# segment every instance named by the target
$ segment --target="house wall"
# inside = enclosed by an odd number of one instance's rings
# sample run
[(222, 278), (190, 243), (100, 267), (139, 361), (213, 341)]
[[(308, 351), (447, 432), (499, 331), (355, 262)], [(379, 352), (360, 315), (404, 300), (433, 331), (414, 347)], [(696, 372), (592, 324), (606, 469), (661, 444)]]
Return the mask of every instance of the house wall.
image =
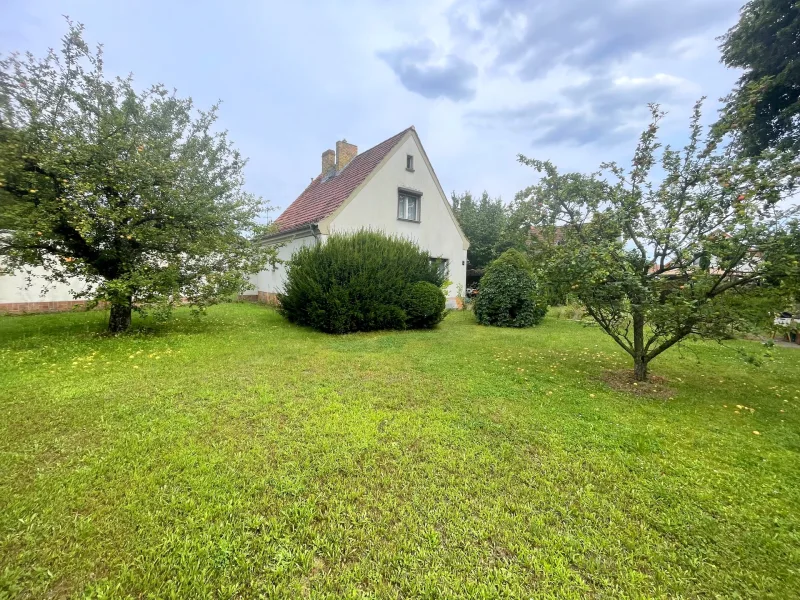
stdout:
[[(450, 211), (447, 199), (440, 190), (433, 174), (426, 163), (421, 148), (417, 145), (415, 136), (409, 135), (388, 158), (384, 166), (376, 171), (352, 200), (336, 213), (320, 224), (320, 230), (326, 233), (346, 232), (366, 228), (403, 236), (416, 242), (433, 257), (447, 258), (449, 262), (448, 279), (453, 282), (447, 293), (449, 306), (454, 308), (458, 294), (458, 286), (462, 285), (462, 295), (466, 285), (466, 245)], [(398, 191), (401, 187), (422, 193), (420, 219), (419, 223), (397, 220)], [(414, 172), (406, 171), (406, 158), (409, 153), (414, 157)]]
[(34, 268), (32, 272), (32, 285), (28, 287), (27, 275), (20, 272), (10, 275), (0, 275), (0, 313), (52, 312), (66, 310), (85, 302), (76, 300), (70, 290), (82, 291), (86, 285), (78, 279), (72, 280), (69, 285), (60, 283), (48, 284), (44, 278), (45, 270), (41, 268)]
[[(259, 299), (268, 302), (274, 301), (274, 294), (282, 292), (286, 277), (286, 263), (282, 263), (262, 271), (251, 278), (251, 283), (255, 286), (254, 290), (247, 291), (245, 295), (260, 295)], [(278, 258), (282, 261), (288, 261), (294, 252), (304, 246), (316, 243), (316, 238), (308, 232), (301, 232), (296, 235), (288, 237), (278, 242), (283, 245), (278, 252)]]

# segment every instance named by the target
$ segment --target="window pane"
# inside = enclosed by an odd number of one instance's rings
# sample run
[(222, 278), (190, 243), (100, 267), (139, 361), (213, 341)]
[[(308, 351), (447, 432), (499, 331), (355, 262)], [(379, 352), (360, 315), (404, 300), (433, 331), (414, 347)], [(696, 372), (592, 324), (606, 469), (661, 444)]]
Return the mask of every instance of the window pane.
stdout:
[(403, 192), (399, 192), (398, 197), (398, 218), (401, 219), (415, 221), (419, 222), (420, 218), (420, 197)]
[(409, 220), (417, 220), (417, 198), (407, 197), (407, 214), (406, 218)]

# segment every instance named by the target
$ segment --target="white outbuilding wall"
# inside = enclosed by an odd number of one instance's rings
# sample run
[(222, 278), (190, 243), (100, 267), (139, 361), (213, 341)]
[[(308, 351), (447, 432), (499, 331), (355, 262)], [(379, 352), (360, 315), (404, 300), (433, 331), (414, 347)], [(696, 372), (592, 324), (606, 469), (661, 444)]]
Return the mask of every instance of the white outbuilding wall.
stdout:
[(251, 296), (260, 295), (260, 299), (272, 302), (276, 293), (282, 292), (286, 278), (286, 264), (291, 258), (295, 251), (304, 246), (322, 242), (322, 236), (315, 237), (309, 229), (279, 239), (274, 242), (281, 245), (278, 251), (278, 258), (281, 262), (251, 277), (251, 283), (256, 288), (245, 292), (244, 296)]
[(85, 284), (81, 280), (75, 279), (68, 284), (57, 283), (49, 284), (44, 277), (45, 269), (37, 268), (32, 270), (31, 285), (28, 287), (28, 277), (24, 272), (19, 272), (9, 275), (0, 275), (0, 313), (41, 312), (60, 310), (67, 310), (72, 306), (83, 302), (77, 301), (71, 291), (81, 291), (85, 290)]

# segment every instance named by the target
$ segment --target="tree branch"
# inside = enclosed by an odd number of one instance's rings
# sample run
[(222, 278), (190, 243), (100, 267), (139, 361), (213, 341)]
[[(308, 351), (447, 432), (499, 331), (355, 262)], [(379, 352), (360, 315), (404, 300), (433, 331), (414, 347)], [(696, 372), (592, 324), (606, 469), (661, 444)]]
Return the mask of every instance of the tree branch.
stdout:
[(589, 314), (616, 342), (619, 345), (628, 353), (632, 356), (634, 354), (632, 346), (620, 337), (611, 327), (592, 307), (587, 304), (586, 307)]
[(645, 360), (649, 362), (662, 353), (692, 333), (696, 321), (691, 320), (680, 329), (670, 338), (645, 356)]

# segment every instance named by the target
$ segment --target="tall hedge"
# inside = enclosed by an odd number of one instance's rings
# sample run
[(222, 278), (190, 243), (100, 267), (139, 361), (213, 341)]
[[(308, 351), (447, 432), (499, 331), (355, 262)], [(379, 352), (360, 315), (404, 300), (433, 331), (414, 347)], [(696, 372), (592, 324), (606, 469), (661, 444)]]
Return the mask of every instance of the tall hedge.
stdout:
[(544, 317), (547, 311), (546, 292), (538, 286), (531, 265), (523, 254), (513, 248), (505, 252), (490, 264), (480, 281), (479, 292), (474, 304), (475, 315), (480, 324), (504, 327), (527, 327), (539, 323)]
[(388, 329), (398, 329), (434, 326), (444, 316), (444, 301), (440, 305), (440, 314), (431, 315), (428, 308), (424, 319), (419, 317), (419, 288), (412, 287), (419, 282), (426, 282), (440, 291), (446, 276), (422, 249), (411, 241), (377, 232), (364, 230), (351, 234), (336, 234), (329, 236), (324, 243), (303, 247), (294, 254), (288, 264), (287, 279), (283, 293), (278, 295), (281, 313), (292, 322), (330, 333), (342, 333)]

